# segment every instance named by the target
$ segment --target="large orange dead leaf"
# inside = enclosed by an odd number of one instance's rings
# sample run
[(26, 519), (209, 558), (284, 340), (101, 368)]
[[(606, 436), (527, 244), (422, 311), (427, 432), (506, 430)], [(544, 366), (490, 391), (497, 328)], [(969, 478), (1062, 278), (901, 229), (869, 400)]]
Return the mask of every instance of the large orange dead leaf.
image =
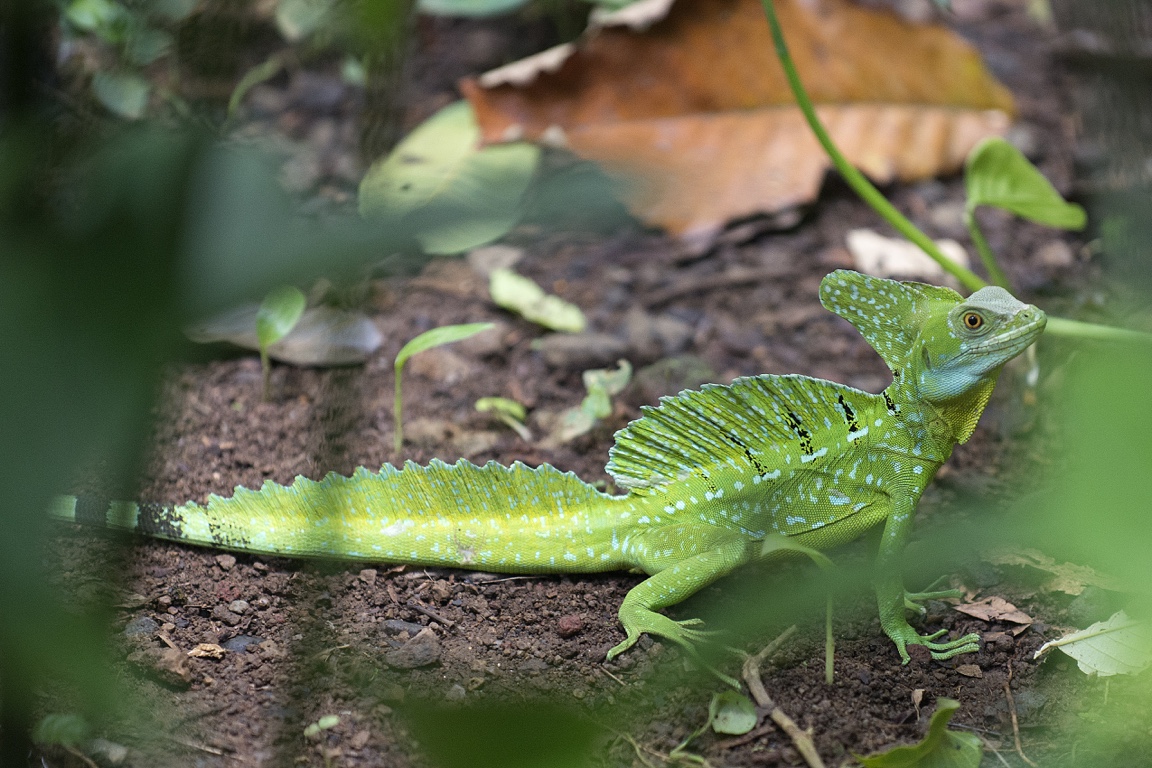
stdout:
[[(461, 83), (488, 143), (524, 139), (561, 146), (627, 180), (626, 203), (638, 218), (684, 236), (708, 236), (730, 219), (779, 210), (814, 199), (829, 163), (795, 105), (775, 54), (759, 0), (643, 0), (602, 20), (582, 41), (556, 48)], [(1013, 107), (1011, 95), (987, 72), (973, 48), (943, 26), (910, 24), (894, 14), (860, 7), (849, 0), (776, 0), (777, 10), (799, 72), (831, 134), (846, 156), (876, 181), (911, 180), (956, 171), (975, 142), (1006, 127)]]

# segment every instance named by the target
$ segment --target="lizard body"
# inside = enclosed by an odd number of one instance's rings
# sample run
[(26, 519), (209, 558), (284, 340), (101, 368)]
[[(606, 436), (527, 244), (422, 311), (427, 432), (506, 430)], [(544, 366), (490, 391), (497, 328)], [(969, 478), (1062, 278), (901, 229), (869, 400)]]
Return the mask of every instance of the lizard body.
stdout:
[(907, 662), (906, 645), (923, 644), (939, 659), (978, 649), (973, 634), (943, 644), (919, 634), (907, 623), (900, 562), (917, 499), (957, 442), (967, 440), (984, 408), (1001, 366), (1028, 346), (1044, 330), (1045, 314), (998, 288), (985, 288), (966, 299), (948, 289), (869, 277), (842, 270), (824, 278), (820, 301), (856, 326), (893, 370), (893, 383), (879, 395), (804, 376), (754, 376), (665, 398), (617, 434), (607, 470), (627, 493), (611, 496), (552, 466), (444, 464), (384, 466), (377, 474), (361, 467), (348, 477), (331, 474), (319, 482), (300, 477), (289, 487), (269, 482), (257, 491), (237, 487), (232, 497), (209, 496), (208, 503), (167, 506), (58, 497), (51, 511), (58, 519), (129, 530), (162, 539), (251, 553), (478, 568), (515, 573), (590, 572), (635, 568), (650, 575), (627, 594), (618, 613), (627, 638), (609, 652), (609, 659), (630, 647), (646, 631), (689, 647), (702, 636), (692, 620), (677, 622), (659, 613), (740, 566), (764, 557), (764, 538), (776, 534), (821, 551), (853, 539), (874, 526), (883, 525), (875, 582), (882, 626)]

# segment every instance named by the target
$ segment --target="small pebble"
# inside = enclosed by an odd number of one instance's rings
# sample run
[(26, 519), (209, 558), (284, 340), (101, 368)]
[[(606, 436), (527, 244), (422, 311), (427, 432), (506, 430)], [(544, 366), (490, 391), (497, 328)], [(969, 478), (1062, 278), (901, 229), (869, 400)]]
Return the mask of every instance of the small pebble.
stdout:
[(132, 620), (126, 625), (123, 631), (124, 635), (129, 637), (141, 635), (149, 635), (155, 633), (159, 628), (159, 623), (150, 617), (144, 616)]
[(566, 639), (574, 636), (582, 632), (584, 628), (584, 621), (582, 616), (573, 614), (561, 617), (557, 622), (556, 631), (559, 636)]
[(246, 601), (242, 600), (236, 600), (229, 603), (228, 610), (236, 614), (243, 615), (249, 611), (250, 607)]
[(259, 645), (264, 642), (264, 638), (240, 634), (222, 643), (222, 646), (225, 650), (235, 652), (245, 652), (250, 646)]
[(236, 564), (236, 557), (230, 554), (221, 554), (214, 557), (217, 564), (225, 571), (230, 571)]

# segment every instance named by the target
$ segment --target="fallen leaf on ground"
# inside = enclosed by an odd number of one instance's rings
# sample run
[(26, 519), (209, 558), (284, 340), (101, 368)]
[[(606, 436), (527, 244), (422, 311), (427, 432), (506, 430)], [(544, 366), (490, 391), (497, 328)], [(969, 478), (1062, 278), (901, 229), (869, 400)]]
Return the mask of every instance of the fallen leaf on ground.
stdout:
[(993, 596), (976, 602), (954, 606), (954, 610), (985, 621), (1001, 621), (1024, 625), (1032, 624), (1034, 620), (1029, 616), (1001, 597)]
[[(896, 277), (921, 280), (937, 284), (955, 280), (945, 273), (942, 267), (916, 245), (904, 239), (886, 237), (868, 229), (854, 229), (847, 232), (846, 243), (853, 258), (856, 270), (877, 277), (891, 278)], [(947, 239), (935, 242), (941, 251), (952, 261), (967, 268), (970, 264), (967, 252), (957, 241)]]
[[(303, 366), (345, 365), (363, 362), (382, 344), (383, 336), (372, 321), (364, 313), (323, 306), (305, 310), (289, 333), (267, 347), (269, 358), (282, 362)], [(199, 343), (227, 342), (248, 349), (258, 350), (260, 346), (257, 329), (257, 318), (260, 311), (259, 305), (251, 304), (234, 309), (189, 328), (184, 332), (193, 341)]]
[(533, 281), (516, 273), (510, 269), (499, 268), (491, 271), (489, 289), (493, 302), (503, 308), (518, 313), (526, 319), (552, 330), (574, 333), (581, 333), (586, 326), (586, 319), (578, 307), (553, 295), (547, 294)]
[[(815, 199), (829, 163), (795, 104), (775, 55), (763, 9), (757, 0), (642, 0), (617, 13), (601, 16), (584, 38), (462, 82), (486, 143), (526, 140), (567, 148), (625, 182), (621, 196), (636, 217), (682, 236), (707, 239), (731, 219), (779, 211)], [(985, 69), (973, 47), (942, 26), (913, 24), (890, 12), (866, 8), (846, 0), (777, 0), (777, 12), (799, 71), (829, 132), (846, 156), (876, 181), (911, 180), (959, 170), (969, 150), (982, 138), (1005, 131), (1013, 105), (1010, 94)]]
[(995, 565), (1023, 566), (1038, 569), (1051, 574), (1051, 579), (1042, 587), (1049, 591), (1057, 591), (1072, 595), (1080, 595), (1088, 585), (1112, 591), (1127, 591), (1114, 577), (1099, 573), (1090, 567), (1071, 563), (1059, 563), (1052, 558), (1037, 550), (1028, 548), (1010, 549), (1004, 548), (983, 553), (984, 559)]
[(1123, 610), (1105, 621), (1096, 623), (1083, 630), (1071, 633), (1057, 640), (1047, 642), (1036, 651), (1033, 658), (1039, 658), (1053, 648), (1057, 648), (1076, 660), (1081, 671), (1089, 675), (1108, 676), (1119, 674), (1134, 674), (1142, 671), (1152, 664), (1152, 629), (1146, 622), (1131, 620)]

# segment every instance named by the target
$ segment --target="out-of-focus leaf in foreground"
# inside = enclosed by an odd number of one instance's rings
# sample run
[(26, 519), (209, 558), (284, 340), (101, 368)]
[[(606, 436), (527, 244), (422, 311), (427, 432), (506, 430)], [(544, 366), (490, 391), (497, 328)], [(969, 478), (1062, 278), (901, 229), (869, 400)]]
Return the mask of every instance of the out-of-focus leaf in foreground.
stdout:
[(1086, 674), (1104, 677), (1120, 674), (1137, 674), (1152, 665), (1152, 629), (1146, 621), (1132, 620), (1123, 610), (1104, 621), (1095, 623), (1083, 630), (1070, 633), (1056, 640), (1047, 642), (1036, 651), (1033, 658), (1039, 658), (1051, 650), (1057, 648), (1077, 661), (1080, 670)]
[(440, 110), (408, 135), (389, 155), (372, 166), (361, 183), (359, 206), (363, 216), (408, 221), (425, 252), (435, 254), (454, 254), (479, 246), (504, 235), (521, 217), (523, 196), (536, 170), (540, 149), (532, 144), (516, 143), (481, 148), (479, 131), (470, 104), (459, 101)]
[[(564, 147), (626, 181), (625, 202), (638, 218), (681, 235), (705, 237), (731, 219), (788, 208), (815, 199), (829, 162), (796, 106), (776, 56), (759, 0), (645, 0), (603, 17), (580, 42), (555, 48), (462, 83), (486, 142), (530, 140)], [(1010, 95), (986, 70), (974, 49), (943, 26), (912, 24), (891, 13), (836, 0), (817, 3), (779, 0), (776, 7), (800, 72), (833, 139), (849, 159), (877, 181), (913, 180), (958, 170), (977, 141), (1005, 129), (1014, 106)]]
[(856, 758), (867, 768), (977, 768), (981, 763), (982, 749), (980, 738), (974, 734), (949, 730), (947, 724), (960, 706), (958, 701), (946, 698), (939, 698), (930, 722), (928, 732), (923, 740), (915, 745), (897, 747), (880, 754)]
[(603, 733), (589, 718), (544, 701), (514, 705), (490, 702), (461, 708), (407, 705), (403, 712), (414, 736), (427, 752), (433, 763), (441, 768), (583, 768), (593, 764), (592, 753)]

